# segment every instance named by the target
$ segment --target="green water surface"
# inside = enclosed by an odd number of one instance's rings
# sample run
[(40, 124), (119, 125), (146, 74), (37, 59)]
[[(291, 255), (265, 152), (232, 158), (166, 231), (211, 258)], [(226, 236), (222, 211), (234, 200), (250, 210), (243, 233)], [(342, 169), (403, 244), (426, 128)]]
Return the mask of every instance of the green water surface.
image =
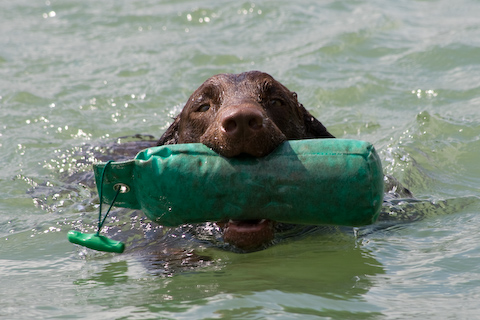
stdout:
[[(11, 319), (478, 319), (480, 288), (480, 164), (480, 2), (473, 0), (375, 1), (132, 1), (19, 0), (2, 2), (0, 17), (0, 318)], [(253, 70), (266, 71), (298, 94), (299, 100), (337, 137), (372, 141), (382, 158), (385, 173), (395, 176), (425, 203), (413, 209), (422, 212), (422, 219), (351, 231), (338, 230), (309, 234), (256, 253), (240, 254), (191, 243), (173, 249), (165, 243), (165, 231), (135, 213), (115, 211), (109, 222), (112, 234), (126, 240), (129, 249), (122, 255), (97, 253), (78, 248), (66, 240), (69, 229), (94, 230), (98, 203), (94, 187), (82, 178), (92, 169), (81, 160), (124, 137), (140, 133), (159, 137), (191, 94), (206, 78), (217, 73)], [(411, 210), (402, 206), (391, 209), (393, 218), (400, 210)]]

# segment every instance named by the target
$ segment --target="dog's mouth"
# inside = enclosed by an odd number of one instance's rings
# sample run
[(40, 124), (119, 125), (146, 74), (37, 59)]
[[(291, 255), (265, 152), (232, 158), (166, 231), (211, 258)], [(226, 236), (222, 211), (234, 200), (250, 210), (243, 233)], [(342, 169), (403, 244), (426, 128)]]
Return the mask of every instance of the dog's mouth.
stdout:
[(256, 219), (252, 220), (230, 220), (226, 222), (216, 222), (223, 231), (223, 238), (225, 242), (242, 250), (251, 251), (261, 249), (271, 243), (274, 238), (274, 223), (272, 220), (264, 219)]

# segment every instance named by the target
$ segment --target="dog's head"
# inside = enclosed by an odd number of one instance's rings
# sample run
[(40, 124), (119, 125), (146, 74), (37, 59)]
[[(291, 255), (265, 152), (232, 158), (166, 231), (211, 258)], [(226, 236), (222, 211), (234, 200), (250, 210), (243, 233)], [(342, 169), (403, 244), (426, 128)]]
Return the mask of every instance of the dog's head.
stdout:
[[(333, 138), (326, 128), (299, 103), (296, 95), (268, 74), (256, 71), (252, 71), (239, 74), (220, 74), (207, 79), (191, 96), (181, 112), (160, 139), (157, 145), (185, 143), (203, 143), (224, 157), (248, 156), (259, 157), (266, 156), (284, 141), (289, 140), (316, 138)], [(245, 250), (255, 250), (272, 240), (274, 233), (274, 222), (263, 219), (244, 221), (225, 221), (217, 223), (223, 231), (225, 241)]]
[(228, 157), (234, 157), (243, 154), (261, 158), (269, 153), (285, 140), (290, 140), (312, 138), (329, 138), (333, 137), (320, 122), (313, 117), (298, 101), (295, 93), (290, 91), (268, 74), (256, 71), (252, 71), (239, 74), (220, 74), (207, 79), (189, 98), (181, 113), (175, 118), (174, 122), (159, 140), (158, 144), (194, 143), (201, 142), (223, 156)]

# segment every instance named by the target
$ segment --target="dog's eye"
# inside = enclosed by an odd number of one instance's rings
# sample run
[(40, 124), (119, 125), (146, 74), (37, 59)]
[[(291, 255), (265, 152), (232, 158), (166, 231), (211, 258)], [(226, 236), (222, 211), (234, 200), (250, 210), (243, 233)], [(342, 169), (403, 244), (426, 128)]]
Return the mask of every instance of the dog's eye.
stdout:
[(269, 105), (272, 107), (281, 107), (283, 103), (282, 102), (281, 100), (277, 99), (273, 99), (269, 101)]
[(210, 104), (202, 104), (197, 110), (197, 112), (205, 112), (209, 110), (210, 108)]

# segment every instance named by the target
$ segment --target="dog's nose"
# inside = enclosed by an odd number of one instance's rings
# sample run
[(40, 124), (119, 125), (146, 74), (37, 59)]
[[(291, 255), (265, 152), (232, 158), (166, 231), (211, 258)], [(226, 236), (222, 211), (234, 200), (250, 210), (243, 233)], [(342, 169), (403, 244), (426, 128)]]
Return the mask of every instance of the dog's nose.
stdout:
[(224, 114), (221, 120), (221, 129), (228, 135), (233, 138), (248, 138), (252, 136), (264, 128), (264, 117), (263, 113), (259, 110), (255, 108), (251, 107), (238, 107)]

